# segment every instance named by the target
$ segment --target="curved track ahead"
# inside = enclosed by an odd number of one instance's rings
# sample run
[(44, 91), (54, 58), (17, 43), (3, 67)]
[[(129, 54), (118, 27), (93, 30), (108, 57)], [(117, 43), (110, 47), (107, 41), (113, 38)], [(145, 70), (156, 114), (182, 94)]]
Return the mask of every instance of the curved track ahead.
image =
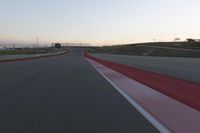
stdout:
[(15, 132), (26, 133), (65, 133), (63, 132), (72, 133), (78, 132), (97, 133), (95, 132), (106, 133), (114, 132), (112, 133), (154, 132), (158, 132), (150, 123), (127, 102), (103, 77), (84, 59), (81, 49), (72, 49), (71, 54), (48, 58), (29, 61), (13, 62), (0, 64), (0, 132), (5, 133)]

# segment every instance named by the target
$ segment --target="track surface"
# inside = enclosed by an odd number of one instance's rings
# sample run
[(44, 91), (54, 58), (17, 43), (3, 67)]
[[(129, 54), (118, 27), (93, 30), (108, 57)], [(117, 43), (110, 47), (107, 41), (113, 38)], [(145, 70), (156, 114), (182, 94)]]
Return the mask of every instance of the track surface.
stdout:
[(165, 75), (170, 76), (181, 79), (188, 80), (193, 82), (200, 83), (200, 59), (194, 58), (186, 58), (166, 57), (152, 57), (138, 56), (120, 55), (100, 54), (92, 54), (95, 56), (102, 59), (118, 63), (124, 64), (138, 68), (143, 69), (150, 71), (156, 72)]
[(139, 113), (93, 68), (83, 57), (81, 49), (73, 49), (71, 53), (67, 55), (63, 55), (55, 57), (29, 61), (8, 63), (0, 64), (0, 132), (5, 133), (15, 132), (26, 133), (62, 133), (66, 132), (69, 133), (80, 132), (97, 133), (95, 132), (104, 133), (121, 133), (146, 132), (150, 133), (159, 132)]

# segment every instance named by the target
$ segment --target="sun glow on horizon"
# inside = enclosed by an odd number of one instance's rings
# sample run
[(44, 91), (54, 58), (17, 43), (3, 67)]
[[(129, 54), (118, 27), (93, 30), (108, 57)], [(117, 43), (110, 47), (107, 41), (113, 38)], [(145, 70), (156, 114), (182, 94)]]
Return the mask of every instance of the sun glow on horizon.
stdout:
[(2, 0), (0, 7), (0, 19), (1, 17), (0, 26), (1, 29), (0, 34), (0, 44), (10, 43), (23, 44), (33, 44), (36, 42), (36, 38), (40, 38), (40, 43), (63, 42), (87, 43), (93, 45), (104, 45), (123, 44), (143, 42), (162, 41), (173, 41), (174, 38), (180, 38), (184, 40), (187, 38), (200, 38), (199, 26), (200, 20), (199, 14), (200, 12), (200, 1), (196, 0), (185, 1), (179, 0), (170, 0), (166, 1), (162, 0), (151, 0), (153, 1), (143, 0), (139, 1), (133, 0), (89, 0), (85, 1), (77, 0), (60, 0), (56, 1), (52, 0), (32, 0), (28, 1), (24, 0)]

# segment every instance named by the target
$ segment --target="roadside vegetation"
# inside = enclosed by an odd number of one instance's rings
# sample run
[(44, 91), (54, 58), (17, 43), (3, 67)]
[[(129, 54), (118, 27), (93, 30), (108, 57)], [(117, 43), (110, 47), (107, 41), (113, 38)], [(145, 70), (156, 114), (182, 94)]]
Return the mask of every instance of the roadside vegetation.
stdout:
[(97, 53), (119, 54), (133, 55), (146, 56), (158, 56), (177, 57), (200, 57), (200, 43), (194, 42), (196, 43), (182, 42), (159, 42), (155, 43), (148, 43), (132, 44), (122, 45), (110, 46), (96, 47), (92, 47), (87, 50), (88, 52)]
[(55, 52), (55, 49), (53, 48), (41, 48), (35, 49), (37, 48), (33, 49), (35, 48), (26, 48), (24, 49), (12, 49), (4, 50), (0, 50), (0, 55), (26, 55), (35, 54), (39, 54), (46, 53)]

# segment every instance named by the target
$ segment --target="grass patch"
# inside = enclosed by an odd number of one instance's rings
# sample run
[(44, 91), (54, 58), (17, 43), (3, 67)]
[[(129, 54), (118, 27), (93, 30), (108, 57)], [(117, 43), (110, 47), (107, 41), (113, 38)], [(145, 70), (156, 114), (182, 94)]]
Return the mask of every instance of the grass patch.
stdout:
[[(183, 49), (200, 50), (200, 43), (196, 43), (178, 42), (161, 42), (157, 43), (149, 43), (133, 44), (114, 46), (95, 47), (89, 49), (88, 51), (94, 53), (99, 53), (118, 54), (135, 55), (146, 56), (157, 56), (176, 57), (200, 57), (200, 51), (193, 51), (181, 50)], [(176, 49), (169, 49), (172, 48), (180, 48), (180, 50)], [(171, 47), (168, 49), (163, 47)], [(155, 46), (155, 47), (147, 47), (149, 46)], [(156, 46), (160, 46), (158, 47), (157, 48)]]
[(0, 55), (13, 55), (26, 54), (24, 55), (36, 54), (45, 53), (45, 51), (43, 50), (39, 50), (27, 49), (23, 49), (21, 50), (2, 50), (0, 51)]

